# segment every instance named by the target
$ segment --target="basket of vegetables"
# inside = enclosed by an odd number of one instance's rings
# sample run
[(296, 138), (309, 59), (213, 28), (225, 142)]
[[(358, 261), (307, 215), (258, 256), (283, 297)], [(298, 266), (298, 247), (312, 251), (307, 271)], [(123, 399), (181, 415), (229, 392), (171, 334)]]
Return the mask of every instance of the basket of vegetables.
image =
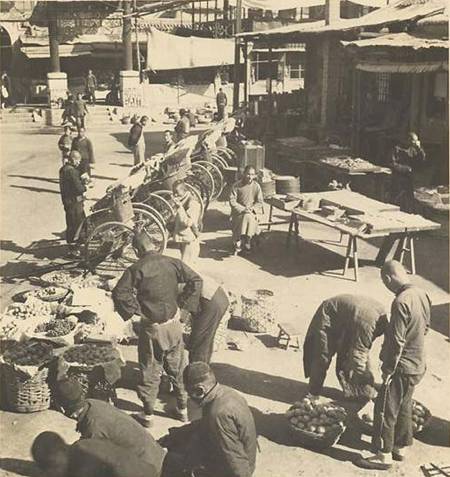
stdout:
[(53, 358), (53, 347), (49, 344), (33, 341), (29, 341), (25, 343), (14, 343), (6, 349), (2, 357), (3, 365), (3, 383), (7, 405), (13, 411), (24, 413), (29, 413), (49, 409), (51, 394), (48, 382), (49, 365)]
[(70, 290), (66, 288), (54, 286), (48, 286), (48, 287), (36, 289), (29, 292), (25, 295), (25, 298), (32, 296), (36, 298), (45, 302), (54, 302), (61, 301), (65, 298), (70, 294)]
[(330, 401), (316, 400), (305, 397), (303, 400), (295, 403), (290, 407), (286, 413), (293, 440), (300, 445), (316, 449), (325, 449), (334, 445), (345, 430), (345, 422), (347, 415), (345, 409)]
[[(424, 430), (429, 423), (432, 416), (430, 411), (421, 403), (413, 399), (412, 404), (412, 407), (413, 432), (415, 436)], [(360, 426), (364, 432), (370, 435), (373, 433), (373, 416), (374, 406), (373, 402), (370, 402), (358, 412), (358, 417), (360, 422)]]
[(52, 318), (51, 320), (40, 323), (36, 326), (33, 332), (28, 337), (50, 341), (56, 344), (69, 346), (74, 344), (74, 338), (79, 328), (77, 316), (69, 316), (65, 318)]
[(115, 397), (115, 384), (121, 376), (121, 368), (124, 364), (121, 356), (119, 350), (110, 344), (88, 343), (72, 346), (62, 354), (59, 364), (57, 380), (66, 377), (78, 380), (82, 387), (86, 397), (101, 399), (107, 401)]
[(51, 286), (69, 288), (73, 280), (80, 275), (80, 272), (71, 270), (57, 271), (59, 270), (46, 273), (39, 277), (38, 282), (41, 285), (46, 287)]

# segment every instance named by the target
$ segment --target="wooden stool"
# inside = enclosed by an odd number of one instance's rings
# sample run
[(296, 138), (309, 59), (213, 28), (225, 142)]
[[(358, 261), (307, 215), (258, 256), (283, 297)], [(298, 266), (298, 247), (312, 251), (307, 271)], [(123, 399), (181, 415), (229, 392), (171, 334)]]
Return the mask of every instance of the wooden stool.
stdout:
[[(296, 340), (296, 348), (300, 351), (300, 342), (299, 338), (300, 336), (300, 332), (293, 324), (284, 322), (285, 323), (278, 323), (279, 332), (277, 340), (278, 345), (283, 348), (287, 350), (289, 347), (291, 339)], [(285, 341), (285, 343), (282, 342)]]

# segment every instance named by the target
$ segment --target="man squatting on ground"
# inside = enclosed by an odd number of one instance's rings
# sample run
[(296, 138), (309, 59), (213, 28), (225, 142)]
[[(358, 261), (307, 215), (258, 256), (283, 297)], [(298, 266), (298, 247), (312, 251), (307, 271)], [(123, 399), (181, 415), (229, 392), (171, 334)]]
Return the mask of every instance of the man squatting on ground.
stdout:
[(259, 234), (258, 220), (258, 216), (263, 213), (263, 194), (260, 186), (256, 181), (256, 169), (252, 166), (247, 166), (244, 170), (242, 179), (235, 183), (232, 188), (229, 201), (231, 208), (231, 218), (233, 241), (235, 251), (238, 252), (242, 249), (246, 251), (250, 251), (253, 237)]
[(65, 379), (56, 383), (56, 400), (66, 416), (77, 421), (76, 431), (80, 433), (82, 439), (104, 439), (126, 451), (131, 455), (142, 461), (147, 465), (155, 468), (155, 475), (160, 475), (162, 471), (165, 452), (148, 431), (143, 428), (135, 419), (112, 405), (103, 401), (95, 399), (85, 399), (81, 385), (75, 380)]
[(431, 308), (431, 300), (425, 291), (411, 284), (407, 273), (402, 264), (393, 260), (385, 263), (381, 271), (381, 277), (386, 287), (395, 294), (391, 309), (391, 317), (386, 333), (380, 356), (382, 362), (383, 384), (375, 401), (373, 446), (376, 454), (360, 461), (361, 466), (372, 469), (385, 470), (392, 466), (392, 459), (400, 461), (404, 459), (406, 449), (413, 444), (412, 400), (415, 387), (422, 379), (426, 369), (425, 352), (425, 337), (430, 326)]
[(383, 334), (387, 325), (386, 313), (383, 305), (370, 297), (359, 295), (342, 294), (324, 301), (317, 310), (309, 326), (304, 343), (303, 360), (305, 377), (309, 377), (309, 392), (315, 396), (321, 393), (326, 374), (334, 355), (336, 354), (336, 373), (339, 379), (342, 371), (347, 380), (357, 380), (367, 374), (367, 368), (370, 349), (375, 339)]
[(194, 362), (187, 366), (184, 372), (184, 380), (186, 389), (191, 399), (202, 408), (202, 418), (180, 428), (173, 428), (169, 430), (169, 435), (161, 440), (162, 445), (169, 449), (167, 468), (170, 470), (171, 477), (179, 477), (187, 475), (194, 475), (198, 477), (251, 477), (255, 469), (257, 442), (255, 424), (253, 416), (245, 399), (234, 390), (218, 383), (214, 374), (208, 364), (201, 362)]
[[(139, 258), (137, 262), (126, 270), (112, 292), (112, 297), (117, 311), (126, 320), (136, 315), (140, 315), (140, 326), (138, 342), (138, 358), (141, 375), (137, 390), (145, 411), (136, 417), (146, 426), (151, 426), (153, 409), (158, 393), (161, 377), (161, 373), (163, 369), (172, 380), (177, 402), (174, 414), (182, 420), (187, 420), (187, 396), (183, 384), (182, 373), (185, 365), (184, 348), (180, 319), (179, 306), (190, 312), (197, 312), (202, 285), (202, 278), (180, 260), (162, 255), (151, 251), (152, 243), (145, 231), (137, 234), (133, 240), (133, 245)], [(185, 285), (180, 295), (178, 289), (179, 284)]]

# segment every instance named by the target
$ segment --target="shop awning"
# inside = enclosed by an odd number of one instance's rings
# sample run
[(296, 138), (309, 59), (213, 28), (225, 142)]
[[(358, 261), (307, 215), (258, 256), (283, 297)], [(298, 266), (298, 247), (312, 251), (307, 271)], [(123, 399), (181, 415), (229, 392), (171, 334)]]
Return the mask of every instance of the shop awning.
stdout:
[(352, 30), (368, 27), (382, 26), (395, 23), (419, 20), (419, 19), (444, 12), (446, 6), (447, 0), (398, 0), (395, 2), (391, 3), (384, 7), (358, 18), (346, 19), (340, 19), (327, 25), (324, 20), (304, 23), (294, 24), (259, 32), (249, 32), (235, 35), (239, 37), (256, 38), (285, 37), (283, 36), (298, 37), (302, 37), (306, 35), (336, 32)]
[(167, 70), (228, 65), (234, 64), (234, 40), (222, 39), (214, 39), (195, 37), (183, 37), (165, 33), (152, 29), (148, 36), (147, 57), (147, 69), (156, 71), (161, 70)]
[(448, 49), (449, 44), (448, 39), (428, 38), (415, 36), (403, 32), (392, 34), (382, 35), (377, 37), (347, 42), (348, 41), (341, 41), (344, 47), (361, 49), (366, 48), (410, 48), (416, 50), (434, 48)]
[[(76, 44), (72, 45), (59, 45), (59, 53), (60, 57), (90, 56), (92, 53), (92, 46), (85, 44)], [(50, 55), (48, 46), (22, 46), (21, 51), (30, 58), (49, 58)]]
[(427, 73), (439, 71), (448, 71), (448, 63), (444, 61), (416, 62), (402, 62), (360, 61), (356, 66), (357, 70), (373, 73), (412, 73), (414, 74)]

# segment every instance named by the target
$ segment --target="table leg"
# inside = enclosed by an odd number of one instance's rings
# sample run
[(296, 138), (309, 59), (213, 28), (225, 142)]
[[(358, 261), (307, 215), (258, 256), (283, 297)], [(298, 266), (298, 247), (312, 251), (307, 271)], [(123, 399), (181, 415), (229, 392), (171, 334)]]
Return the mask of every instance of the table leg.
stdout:
[(271, 229), (272, 220), (273, 214), (273, 206), (271, 203), (269, 211), (269, 219), (267, 227), (267, 231), (270, 231)]
[(288, 233), (287, 238), (287, 246), (288, 244), (289, 246), (292, 233), (294, 226), (295, 219), (295, 215), (292, 211), (289, 223)]
[(347, 272), (350, 259), (352, 252), (353, 243), (353, 239), (351, 235), (349, 235), (346, 251), (346, 255), (344, 264), (343, 275), (345, 276)]
[(416, 273), (415, 253), (415, 248), (414, 243), (415, 237), (411, 235), (409, 238), (409, 245), (411, 264), (411, 273), (415, 275)]
[(359, 265), (358, 259), (357, 240), (357, 236), (353, 237), (353, 254), (354, 272), (355, 280), (357, 283), (358, 279)]
[(407, 249), (408, 235), (404, 234), (401, 239), (398, 246), (397, 250), (394, 256), (394, 259), (397, 259), (399, 262), (403, 264), (404, 256)]
[(299, 219), (297, 215), (295, 213), (294, 215), (294, 227), (296, 243), (297, 247), (299, 243), (300, 230)]

